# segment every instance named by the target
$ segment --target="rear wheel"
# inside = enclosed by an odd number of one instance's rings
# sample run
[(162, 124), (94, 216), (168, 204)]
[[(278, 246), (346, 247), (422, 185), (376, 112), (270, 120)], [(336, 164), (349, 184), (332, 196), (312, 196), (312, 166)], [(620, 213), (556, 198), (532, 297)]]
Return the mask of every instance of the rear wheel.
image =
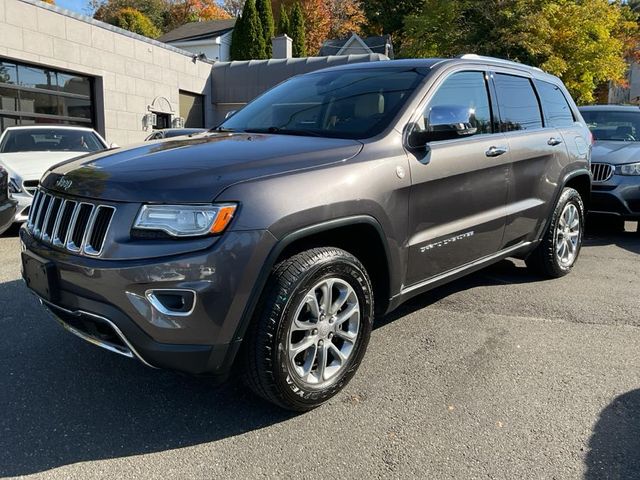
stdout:
[(580, 194), (574, 188), (565, 188), (562, 193), (555, 207), (551, 221), (540, 243), (526, 260), (527, 266), (534, 271), (548, 277), (555, 278), (563, 276), (570, 272), (578, 258), (584, 235), (584, 220), (585, 216), (584, 207)]
[(293, 410), (304, 411), (321, 405), (341, 390), (355, 374), (368, 344), (373, 318), (373, 298), (370, 280), (362, 264), (348, 252), (335, 248), (317, 248), (303, 252), (283, 261), (274, 268), (255, 319), (244, 341), (245, 381), (254, 392), (281, 407)]

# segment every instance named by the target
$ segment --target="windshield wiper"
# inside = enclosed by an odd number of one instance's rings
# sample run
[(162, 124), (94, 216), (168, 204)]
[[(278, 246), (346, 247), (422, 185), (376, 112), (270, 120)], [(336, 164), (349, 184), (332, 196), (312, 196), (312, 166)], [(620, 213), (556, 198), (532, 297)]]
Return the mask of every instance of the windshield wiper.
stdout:
[(283, 128), (272, 126), (273, 127), (263, 128), (248, 129), (244, 132), (251, 133), (260, 133), (281, 134), (285, 135), (306, 136), (322, 137), (323, 135), (318, 132), (313, 130), (297, 129), (291, 129)]
[(233, 133), (237, 132), (237, 130), (219, 126), (220, 127), (215, 127), (209, 130), (209, 132), (231, 133)]

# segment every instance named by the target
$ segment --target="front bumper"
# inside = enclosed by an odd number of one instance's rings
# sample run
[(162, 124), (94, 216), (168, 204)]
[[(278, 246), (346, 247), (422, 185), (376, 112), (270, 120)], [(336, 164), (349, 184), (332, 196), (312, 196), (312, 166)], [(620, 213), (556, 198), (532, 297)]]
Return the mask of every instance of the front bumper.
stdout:
[(14, 219), (14, 223), (25, 223), (28, 219), (29, 213), (33, 198), (30, 194), (22, 192), (17, 194), (12, 194), (12, 196), (17, 202), (17, 207)]
[(615, 174), (607, 182), (593, 183), (590, 206), (590, 211), (594, 213), (604, 213), (623, 217), (632, 220), (640, 218), (640, 176), (624, 176)]
[[(148, 365), (193, 374), (210, 374), (224, 376), (231, 366), (244, 333), (240, 328), (247, 313), (246, 308), (265, 259), (275, 244), (275, 238), (267, 231), (228, 232), (209, 249), (193, 253), (145, 260), (104, 260), (79, 256), (53, 249), (36, 241), (26, 229), (22, 227), (20, 234), (24, 250), (39, 261), (53, 266), (55, 273), (56, 297), (44, 298), (41, 292), (37, 292), (45, 305), (66, 328), (82, 338), (114, 352), (139, 359)], [(186, 315), (171, 316), (158, 311), (144, 294), (150, 290), (187, 289), (195, 292), (197, 299), (193, 311)]]

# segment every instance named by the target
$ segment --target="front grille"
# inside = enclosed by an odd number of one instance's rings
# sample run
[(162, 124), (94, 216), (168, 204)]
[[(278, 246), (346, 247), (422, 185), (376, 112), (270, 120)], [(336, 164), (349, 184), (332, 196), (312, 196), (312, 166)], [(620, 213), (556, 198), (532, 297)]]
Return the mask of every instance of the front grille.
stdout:
[(38, 189), (35, 194), (27, 223), (27, 227), (32, 234), (43, 242), (72, 252), (96, 256), (101, 254), (111, 221), (115, 212), (115, 208), (107, 205), (97, 205), (86, 202), (79, 202), (46, 193)]
[(34, 196), (39, 186), (39, 181), (37, 180), (29, 180), (23, 182), (23, 187), (24, 191), (33, 196)]
[(593, 182), (604, 182), (608, 180), (612, 177), (614, 172), (614, 168), (612, 165), (604, 163), (591, 163), (591, 170), (593, 178)]

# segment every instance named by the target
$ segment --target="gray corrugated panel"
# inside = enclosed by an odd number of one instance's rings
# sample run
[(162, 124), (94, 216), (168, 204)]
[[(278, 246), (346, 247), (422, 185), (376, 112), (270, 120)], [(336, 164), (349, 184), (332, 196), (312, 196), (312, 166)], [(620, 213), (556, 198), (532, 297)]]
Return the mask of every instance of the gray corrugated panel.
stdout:
[(386, 56), (379, 54), (335, 56), (243, 61), (225, 62), (216, 62), (212, 68), (213, 102), (222, 104), (245, 103), (251, 100), (264, 91), (293, 76), (318, 70), (324, 68), (345, 64), (389, 60)]

